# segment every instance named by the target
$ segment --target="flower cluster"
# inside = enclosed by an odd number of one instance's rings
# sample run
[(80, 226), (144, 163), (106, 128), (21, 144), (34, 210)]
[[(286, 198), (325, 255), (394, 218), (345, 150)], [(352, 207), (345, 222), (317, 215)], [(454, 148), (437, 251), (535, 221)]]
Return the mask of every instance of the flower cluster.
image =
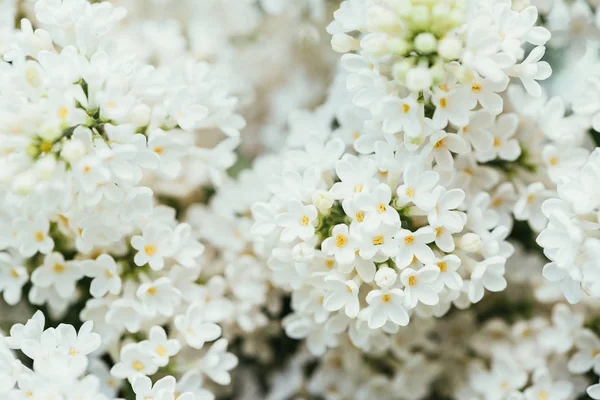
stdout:
[[(419, 320), (389, 341), (380, 342), (370, 353), (361, 353), (349, 344), (328, 352), (314, 371), (307, 376), (305, 367), (312, 359), (300, 352), (291, 360), (275, 381), (269, 398), (278, 398), (304, 392), (325, 398), (347, 397), (363, 400), (375, 398), (388, 399), (407, 399), (440, 398), (494, 400), (506, 399), (523, 400), (535, 400), (544, 399), (563, 400), (579, 398), (587, 392), (594, 399), (598, 399), (598, 385), (589, 383), (583, 374), (593, 369), (597, 374), (599, 337), (584, 325), (583, 313), (574, 311), (564, 304), (557, 304), (550, 314), (508, 324), (500, 318), (492, 318), (478, 324), (474, 314), (467, 312), (453, 315), (445, 321)], [(371, 362), (377, 357), (381, 357), (378, 363)]]
[(207, 400), (224, 399), (555, 400), (600, 399), (599, 239), (600, 125), (600, 17), (598, 0), (7, 0), (0, 6), (0, 398), (10, 400)]
[[(147, 397), (151, 390), (150, 378), (138, 379), (138, 375), (158, 377), (159, 368), (193, 382), (191, 390), (212, 398), (212, 394), (202, 387), (205, 378), (224, 386), (230, 382), (229, 370), (237, 364), (237, 357), (227, 352), (228, 340), (222, 337), (222, 328), (218, 323), (230, 317), (230, 304), (224, 295), (225, 279), (219, 271), (201, 276), (201, 257), (205, 249), (188, 223), (178, 222), (175, 209), (159, 203), (168, 183), (185, 185), (184, 195), (207, 184), (218, 185), (227, 177), (226, 170), (236, 162), (235, 152), (244, 120), (236, 111), (236, 99), (210, 65), (185, 54), (174, 64), (154, 66), (149, 60), (135, 56), (118, 41), (119, 25), (126, 15), (125, 9), (103, 2), (37, 0), (31, 20), (23, 18), (3, 54), (0, 94), (2, 130), (0, 134), (0, 190), (1, 196), (0, 287), (4, 300), (12, 306), (21, 300), (23, 289), (30, 304), (48, 309), (54, 321), (72, 313), (89, 323), (82, 332), (87, 336), (93, 323), (103, 342), (94, 346), (104, 352), (113, 349), (109, 364), (99, 358), (97, 363), (111, 369), (113, 397), (123, 386), (117, 380), (127, 378), (138, 396)], [(36, 352), (17, 346), (35, 362), (54, 352), (51, 342), (60, 352), (73, 335), (58, 327), (32, 337), (50, 345)], [(29, 383), (43, 392), (50, 372), (64, 369), (50, 363), (29, 379), (17, 382), (20, 392), (27, 393)], [(185, 357), (197, 350), (195, 359), (177, 370), (173, 358), (186, 348)], [(77, 357), (74, 371), (63, 370), (70, 380), (82, 376), (88, 366)], [(174, 380), (157, 381), (153, 393), (174, 389)], [(192, 180), (183, 170), (193, 165), (196, 173)], [(43, 324), (37, 317), (25, 331)], [(55, 384), (68, 388), (71, 382), (62, 379)]]

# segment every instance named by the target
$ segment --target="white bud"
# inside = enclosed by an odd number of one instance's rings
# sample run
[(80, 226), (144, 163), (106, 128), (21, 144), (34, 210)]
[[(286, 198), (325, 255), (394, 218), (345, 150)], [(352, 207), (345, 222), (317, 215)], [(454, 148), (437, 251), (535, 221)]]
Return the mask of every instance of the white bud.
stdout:
[(457, 38), (448, 37), (441, 40), (438, 45), (438, 54), (442, 57), (448, 60), (459, 59), (461, 54), (462, 48), (462, 43)]
[(393, 38), (387, 42), (387, 46), (388, 50), (398, 55), (404, 55), (408, 54), (411, 50), (411, 44), (405, 40), (401, 38)]
[(404, 58), (393, 65), (392, 72), (394, 78), (400, 82), (404, 82), (406, 78), (407, 72), (415, 65), (411, 58)]
[(446, 76), (446, 72), (443, 64), (438, 62), (430, 68), (430, 71), (432, 75), (433, 79), (435, 83), (440, 83), (444, 81)]
[(360, 43), (362, 49), (369, 54), (381, 56), (388, 53), (388, 38), (386, 34), (382, 33), (373, 33), (366, 36)]
[(473, 253), (478, 251), (481, 247), (481, 238), (477, 234), (473, 233), (466, 233), (460, 240), (459, 247), (465, 251)]
[(400, 22), (397, 16), (392, 12), (382, 7), (378, 6), (374, 6), (369, 8), (367, 19), (367, 26), (368, 30), (372, 32), (396, 30)]
[(313, 194), (312, 199), (312, 204), (323, 214), (327, 213), (332, 206), (334, 200), (332, 196), (329, 192), (323, 190), (319, 190)]
[(298, 262), (305, 263), (309, 262), (313, 260), (315, 256), (315, 247), (305, 242), (301, 242), (296, 245), (292, 248), (292, 256), (294, 261)]
[(132, 110), (131, 119), (134, 124), (138, 126), (146, 126), (149, 124), (151, 115), (151, 110), (149, 106), (145, 104), (137, 104)]
[(12, 190), (18, 194), (22, 195), (26, 195), (30, 193), (34, 188), (37, 182), (37, 181), (32, 171), (27, 172), (23, 173), (16, 177), (13, 181)]
[(385, 266), (380, 268), (375, 275), (375, 281), (378, 286), (384, 288), (392, 286), (396, 282), (397, 278), (397, 273), (391, 268)]
[(428, 32), (424, 32), (417, 35), (414, 41), (415, 49), (421, 53), (430, 53), (436, 50), (437, 43), (437, 39), (433, 34)]
[(433, 78), (428, 68), (424, 67), (418, 67), (410, 69), (407, 73), (406, 78), (406, 85), (408, 89), (414, 92), (428, 90), (431, 86), (433, 82)]
[(333, 50), (339, 53), (346, 53), (354, 49), (356, 40), (352, 37), (344, 33), (340, 33), (332, 35), (331, 44)]
[(37, 178), (45, 180), (51, 178), (54, 174), (56, 170), (57, 164), (56, 159), (52, 156), (46, 156), (39, 159), (36, 163), (34, 167), (37, 177)]
[(413, 29), (419, 29), (426, 30), (430, 25), (430, 12), (428, 8), (424, 5), (419, 5), (412, 9), (411, 17), (413, 24)]
[(76, 162), (84, 156), (87, 152), (85, 145), (81, 141), (76, 139), (72, 139), (64, 143), (61, 153), (61, 157), (70, 163)]

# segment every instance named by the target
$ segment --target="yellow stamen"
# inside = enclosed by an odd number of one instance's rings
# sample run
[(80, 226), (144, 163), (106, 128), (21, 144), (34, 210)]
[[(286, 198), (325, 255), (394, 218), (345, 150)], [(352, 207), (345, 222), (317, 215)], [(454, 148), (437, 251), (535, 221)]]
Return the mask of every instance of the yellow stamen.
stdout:
[(143, 371), (145, 368), (144, 364), (142, 362), (138, 361), (134, 361), (132, 364), (133, 369), (137, 371)]
[(34, 237), (37, 242), (41, 242), (44, 241), (45, 237), (45, 235), (40, 231), (36, 231)]
[(384, 242), (384, 237), (385, 236), (382, 235), (374, 237), (372, 241), (373, 245), (382, 245)]
[(338, 234), (336, 238), (336, 246), (339, 248), (341, 248), (345, 246), (348, 240), (347, 237), (341, 234)]
[(409, 287), (410, 286), (414, 286), (416, 284), (417, 280), (415, 276), (410, 276), (408, 280)]
[(406, 245), (411, 245), (414, 241), (414, 237), (413, 235), (409, 235), (404, 238), (404, 241)]
[(63, 273), (65, 270), (65, 266), (62, 264), (55, 264), (53, 267), (53, 271), (56, 273)]
[(58, 114), (59, 118), (64, 119), (68, 116), (68, 109), (65, 107), (60, 107), (58, 111)]
[(156, 352), (159, 356), (164, 357), (167, 353), (167, 352), (166, 348), (161, 345), (158, 345), (156, 349)]
[(303, 226), (307, 226), (309, 223), (309, 217), (307, 216), (303, 216), (301, 219), (301, 225)]
[(152, 245), (146, 245), (145, 247), (144, 245), (144, 250), (147, 255), (151, 257), (155, 254), (156, 254), (157, 249), (156, 246)]

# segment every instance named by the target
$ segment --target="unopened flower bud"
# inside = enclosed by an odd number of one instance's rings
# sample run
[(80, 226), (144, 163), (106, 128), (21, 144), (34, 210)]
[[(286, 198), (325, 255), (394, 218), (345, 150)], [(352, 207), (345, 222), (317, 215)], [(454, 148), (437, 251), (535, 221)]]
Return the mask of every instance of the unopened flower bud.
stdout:
[(61, 157), (70, 163), (76, 162), (87, 153), (86, 149), (84, 144), (79, 140), (74, 139), (65, 142), (62, 149), (61, 153)]
[(477, 234), (473, 233), (466, 233), (460, 240), (459, 247), (464, 250), (471, 253), (476, 252), (481, 248), (481, 238)]
[(327, 213), (332, 206), (334, 201), (332, 196), (328, 191), (320, 190), (313, 194), (312, 199), (312, 204), (323, 214)]
[(435, 52), (437, 44), (437, 39), (433, 34), (428, 32), (418, 34), (414, 40), (415, 48), (418, 52), (425, 54)]
[(375, 281), (378, 286), (383, 288), (392, 286), (396, 282), (397, 278), (397, 273), (391, 268), (384, 266), (379, 269), (375, 275)]
[(429, 89), (433, 83), (433, 79), (432, 75), (427, 67), (416, 67), (408, 71), (406, 77), (406, 85), (409, 90), (417, 92), (418, 91), (423, 91)]

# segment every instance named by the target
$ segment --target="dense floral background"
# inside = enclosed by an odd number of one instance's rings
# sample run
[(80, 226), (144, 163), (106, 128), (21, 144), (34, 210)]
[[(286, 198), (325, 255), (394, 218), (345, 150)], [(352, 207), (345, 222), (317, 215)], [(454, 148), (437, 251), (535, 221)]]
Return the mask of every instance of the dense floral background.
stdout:
[(600, 399), (600, 149), (600, 1), (587, 0), (0, 0), (0, 399), (13, 400), (287, 400), (551, 400)]

